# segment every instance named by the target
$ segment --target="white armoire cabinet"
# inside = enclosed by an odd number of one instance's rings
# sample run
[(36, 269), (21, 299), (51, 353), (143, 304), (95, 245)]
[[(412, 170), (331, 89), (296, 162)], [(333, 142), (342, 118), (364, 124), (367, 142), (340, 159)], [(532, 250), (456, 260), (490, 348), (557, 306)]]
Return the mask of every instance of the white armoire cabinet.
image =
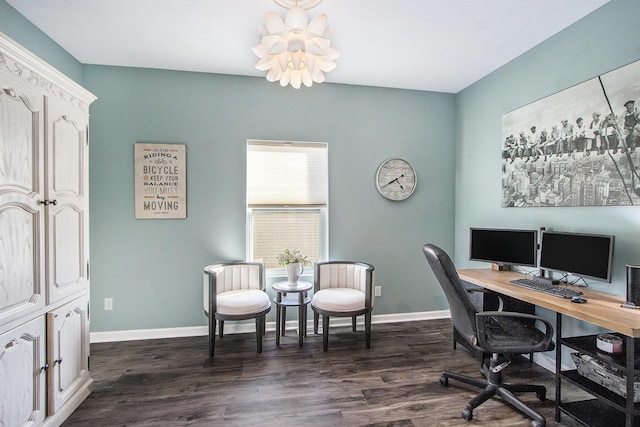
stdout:
[(0, 35), (0, 426), (59, 426), (92, 391), (92, 380), (89, 373), (89, 294), (88, 135), (89, 106), (96, 97), (1, 33)]

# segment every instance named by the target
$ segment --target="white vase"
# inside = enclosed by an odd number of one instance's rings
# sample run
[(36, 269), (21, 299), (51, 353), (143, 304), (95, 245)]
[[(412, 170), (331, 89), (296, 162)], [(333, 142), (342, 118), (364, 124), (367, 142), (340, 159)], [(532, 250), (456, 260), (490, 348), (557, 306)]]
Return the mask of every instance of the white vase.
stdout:
[(287, 279), (290, 285), (296, 285), (299, 277), (304, 271), (304, 266), (299, 263), (290, 263), (286, 265)]

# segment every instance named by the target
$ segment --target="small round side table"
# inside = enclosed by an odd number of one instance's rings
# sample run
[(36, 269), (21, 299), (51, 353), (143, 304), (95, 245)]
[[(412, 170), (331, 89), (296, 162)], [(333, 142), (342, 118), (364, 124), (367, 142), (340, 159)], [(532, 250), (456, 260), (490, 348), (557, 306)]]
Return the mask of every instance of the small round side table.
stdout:
[(285, 336), (286, 307), (291, 306), (298, 307), (299, 346), (303, 347), (303, 339), (306, 335), (307, 323), (307, 306), (311, 299), (307, 292), (314, 287), (310, 282), (298, 281), (296, 285), (291, 284), (288, 282), (284, 281), (273, 283), (272, 288), (276, 293), (274, 300), (276, 307), (276, 345), (280, 345), (280, 335)]

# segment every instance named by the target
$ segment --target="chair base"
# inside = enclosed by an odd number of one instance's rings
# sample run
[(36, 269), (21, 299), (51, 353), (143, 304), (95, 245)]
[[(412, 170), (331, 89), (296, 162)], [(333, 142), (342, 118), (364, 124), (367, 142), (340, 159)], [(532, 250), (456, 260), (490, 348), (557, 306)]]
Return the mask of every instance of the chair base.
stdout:
[(267, 309), (259, 313), (249, 316), (219, 315), (212, 317), (205, 313), (209, 319), (208, 333), (209, 337), (209, 359), (212, 363), (214, 357), (216, 333), (216, 323), (218, 323), (219, 337), (224, 338), (224, 324), (225, 320), (244, 320), (252, 318), (255, 318), (256, 338), (256, 347), (257, 353), (262, 353), (262, 341), (266, 331), (266, 315), (271, 309), (271, 305)]
[[(544, 386), (528, 384), (516, 384), (502, 383), (502, 376), (501, 372), (502, 368), (498, 363), (497, 355), (493, 356), (488, 373), (488, 379), (478, 379), (444, 370), (440, 379), (440, 383), (444, 386), (448, 386), (448, 379), (450, 378), (482, 389), (480, 393), (470, 400), (462, 412), (462, 416), (467, 420), (473, 419), (473, 410), (484, 402), (495, 396), (499, 397), (504, 401), (523, 413), (532, 419), (532, 427), (542, 427), (546, 426), (546, 419), (540, 414), (527, 406), (513, 394), (515, 393), (526, 392), (534, 392), (538, 398), (543, 402), (546, 398), (546, 389)], [(494, 368), (498, 368), (496, 373)]]
[(322, 316), (323, 352), (328, 352), (329, 334), (329, 322), (330, 316), (345, 317), (352, 317), (352, 331), (356, 333), (356, 319), (358, 315), (365, 314), (365, 341), (366, 349), (371, 349), (371, 311), (365, 311), (346, 314), (338, 312), (330, 312), (325, 310), (321, 310), (313, 306), (314, 314), (314, 333), (318, 335), (319, 318), (321, 314)]

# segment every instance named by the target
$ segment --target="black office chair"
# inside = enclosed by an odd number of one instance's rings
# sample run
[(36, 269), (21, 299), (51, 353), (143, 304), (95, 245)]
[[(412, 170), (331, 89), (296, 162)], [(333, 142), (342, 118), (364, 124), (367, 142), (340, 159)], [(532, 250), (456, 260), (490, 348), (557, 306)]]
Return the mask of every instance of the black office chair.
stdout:
[[(477, 379), (444, 370), (440, 379), (442, 385), (447, 386), (450, 378), (484, 389), (470, 401), (462, 411), (462, 415), (467, 421), (473, 418), (473, 409), (494, 396), (499, 396), (503, 400), (533, 419), (532, 427), (542, 427), (546, 425), (546, 419), (541, 415), (521, 402), (513, 393), (518, 392), (535, 392), (537, 397), (544, 402), (547, 389), (543, 386), (524, 384), (508, 384), (502, 382), (502, 371), (509, 363), (508, 356), (517, 354), (549, 351), (555, 348), (553, 341), (553, 327), (550, 322), (540, 317), (529, 314), (499, 311), (480, 312), (474, 304), (459, 277), (452, 261), (443, 250), (432, 244), (424, 244), (423, 252), (443, 290), (449, 303), (452, 322), (459, 335), (480, 352), (492, 354), (489, 368), (484, 372), (488, 379)], [(530, 320), (534, 319), (545, 325), (545, 332), (531, 326)], [(500, 353), (508, 359), (502, 363), (499, 358)]]

